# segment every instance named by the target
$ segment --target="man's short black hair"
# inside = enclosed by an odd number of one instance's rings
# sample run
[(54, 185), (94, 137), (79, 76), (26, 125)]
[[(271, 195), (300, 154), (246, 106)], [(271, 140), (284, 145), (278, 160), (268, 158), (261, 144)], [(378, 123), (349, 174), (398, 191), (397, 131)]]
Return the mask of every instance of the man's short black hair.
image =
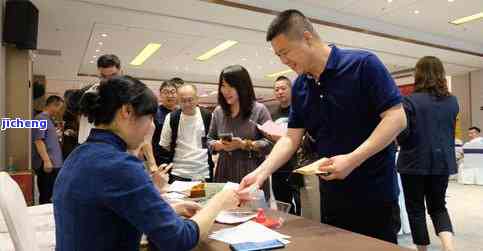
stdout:
[(115, 55), (113, 54), (105, 54), (98, 58), (97, 63), (97, 67), (100, 68), (106, 68), (115, 67), (119, 69), (120, 69), (121, 65), (120, 59)]
[(470, 127), (468, 130), (476, 130), (479, 134), (481, 131), (481, 129), (475, 126)]
[(178, 87), (183, 86), (181, 85), (185, 84), (184, 80), (178, 77), (175, 77), (169, 80), (169, 81), (173, 83)]
[(52, 95), (48, 97), (46, 101), (46, 106), (50, 106), (48, 105), (53, 104), (63, 103), (64, 101), (60, 96), (54, 95)]
[(281, 81), (285, 81), (290, 88), (291, 86), (291, 80), (285, 76), (283, 75), (282, 75), (278, 77), (277, 78), (275, 81), (276, 82)]
[(266, 41), (269, 42), (277, 36), (283, 34), (291, 38), (296, 38), (301, 39), (305, 30), (311, 33), (317, 38), (319, 38), (318, 34), (316, 33), (314, 28), (307, 17), (303, 13), (298, 10), (293, 9), (289, 9), (282, 12), (272, 21), (268, 29), (266, 36)]
[(171, 80), (167, 80), (169, 81), (164, 81), (161, 85), (159, 89), (161, 91), (166, 88), (168, 87), (172, 87), (176, 89), (176, 90), (178, 89), (178, 85), (173, 81)]

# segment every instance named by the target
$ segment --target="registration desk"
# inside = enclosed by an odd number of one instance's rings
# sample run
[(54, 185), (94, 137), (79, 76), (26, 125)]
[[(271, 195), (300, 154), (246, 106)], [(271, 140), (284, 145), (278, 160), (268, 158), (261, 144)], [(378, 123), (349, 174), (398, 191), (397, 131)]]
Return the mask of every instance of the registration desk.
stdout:
[[(290, 215), (282, 227), (276, 231), (291, 236), (289, 244), (285, 248), (279, 250), (296, 251), (383, 251), (409, 251), (410, 249), (400, 247), (396, 245), (333, 227), (305, 219), (301, 217)], [(195, 250), (200, 251), (229, 251), (230, 249), (228, 244), (211, 239), (207, 239), (198, 245)], [(215, 224), (213, 231), (230, 226), (227, 225)]]
[[(279, 250), (296, 251), (385, 251), (407, 251), (412, 250), (386, 242), (354, 233), (300, 217), (291, 215), (288, 215), (282, 227), (276, 230), (283, 234), (291, 236), (290, 243), (286, 245), (285, 249)], [(228, 244), (211, 239), (207, 239), (199, 244), (195, 251), (229, 251), (230, 249)], [(221, 185), (209, 184), (207, 190), (209, 196), (221, 189)], [(218, 224), (216, 222), (214, 226), (210, 232), (224, 228), (233, 226)]]

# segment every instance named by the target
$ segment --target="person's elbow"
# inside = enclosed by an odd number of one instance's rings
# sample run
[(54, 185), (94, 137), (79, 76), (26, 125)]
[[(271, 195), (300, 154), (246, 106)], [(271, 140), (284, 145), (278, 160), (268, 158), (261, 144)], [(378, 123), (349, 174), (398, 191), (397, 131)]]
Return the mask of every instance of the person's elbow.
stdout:
[(398, 110), (397, 109), (398, 113), (397, 116), (398, 118), (399, 132), (401, 132), (406, 129), (408, 125), (407, 123), (407, 119), (406, 114), (401, 104)]

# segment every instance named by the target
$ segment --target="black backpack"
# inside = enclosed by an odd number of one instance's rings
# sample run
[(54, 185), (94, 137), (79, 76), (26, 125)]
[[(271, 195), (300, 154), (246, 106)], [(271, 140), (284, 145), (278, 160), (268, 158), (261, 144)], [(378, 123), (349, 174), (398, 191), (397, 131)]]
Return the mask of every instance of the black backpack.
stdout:
[[(181, 116), (181, 108), (169, 113), (170, 118), (171, 136), (170, 150), (168, 154), (167, 152), (168, 158), (168, 163), (171, 163), (173, 160), (175, 152), (178, 133), (179, 124)], [(200, 111), (204, 126), (205, 131), (205, 135), (202, 139), (202, 147), (207, 149), (208, 155), (208, 159), (210, 179), (206, 181), (211, 181), (213, 177), (214, 161), (213, 163), (211, 153), (208, 149), (207, 144), (207, 135), (209, 131), (212, 115), (209, 111), (205, 109), (200, 107)]]

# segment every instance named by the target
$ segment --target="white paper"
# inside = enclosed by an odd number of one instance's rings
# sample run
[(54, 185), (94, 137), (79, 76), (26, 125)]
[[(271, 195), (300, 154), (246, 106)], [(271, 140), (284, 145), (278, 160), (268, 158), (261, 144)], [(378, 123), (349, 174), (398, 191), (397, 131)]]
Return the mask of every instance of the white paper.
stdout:
[(175, 181), (169, 186), (168, 191), (169, 192), (188, 192), (192, 189), (191, 188), (201, 183), (201, 181), (190, 182), (182, 181)]
[(216, 219), (216, 222), (226, 224), (231, 224), (242, 223), (250, 220), (256, 217), (257, 214), (247, 209), (246, 211), (242, 211), (238, 210), (234, 211), (227, 210), (229, 211), (221, 211), (218, 215)]
[(284, 124), (278, 124), (270, 120), (261, 125), (257, 125), (258, 129), (270, 135), (278, 136), (282, 136), (286, 134), (288, 129), (287, 128), (287, 124), (283, 123)]
[(238, 226), (232, 228), (228, 228), (213, 232), (209, 237), (209, 238), (224, 242), (230, 244), (240, 243), (245, 242), (259, 242), (271, 240), (276, 239), (281, 241), (285, 243), (285, 244), (290, 242), (284, 239), (287, 239), (291, 237), (286, 235), (281, 234), (262, 225), (258, 223), (252, 221), (248, 221)]

